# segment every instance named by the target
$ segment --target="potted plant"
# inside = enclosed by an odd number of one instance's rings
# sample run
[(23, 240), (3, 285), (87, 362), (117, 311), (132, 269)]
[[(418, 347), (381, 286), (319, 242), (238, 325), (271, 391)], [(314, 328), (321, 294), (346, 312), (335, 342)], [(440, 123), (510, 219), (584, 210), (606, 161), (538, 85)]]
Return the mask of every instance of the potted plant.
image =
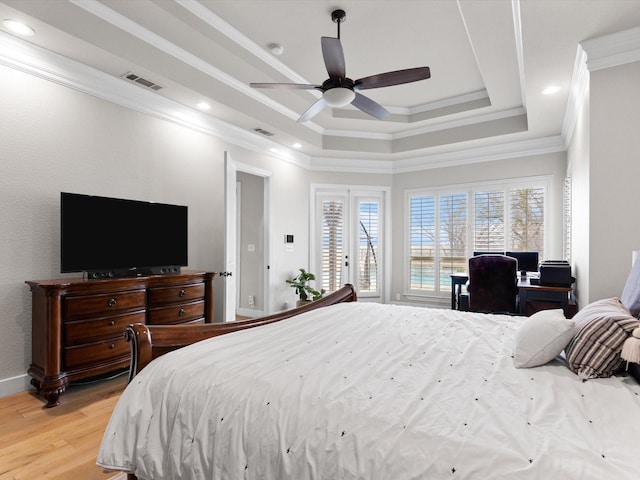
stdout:
[(299, 268), (299, 272), (301, 272), (292, 279), (287, 279), (285, 282), (295, 289), (297, 296), (298, 294), (299, 299), (296, 303), (297, 307), (305, 303), (321, 298), (325, 292), (324, 288), (319, 291), (309, 285), (309, 281), (315, 280), (315, 274), (308, 272), (303, 268)]

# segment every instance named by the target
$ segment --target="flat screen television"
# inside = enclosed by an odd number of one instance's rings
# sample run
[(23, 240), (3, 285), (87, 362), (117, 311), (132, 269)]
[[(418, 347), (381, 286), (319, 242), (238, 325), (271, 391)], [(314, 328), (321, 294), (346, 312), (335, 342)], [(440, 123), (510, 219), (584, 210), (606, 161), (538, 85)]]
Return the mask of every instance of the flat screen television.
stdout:
[(505, 255), (515, 258), (518, 262), (518, 267), (517, 267), (519, 271), (534, 272), (538, 272), (539, 257), (539, 253), (534, 251), (524, 252), (513, 252), (507, 251)]
[(184, 206), (62, 192), (61, 197), (61, 272), (87, 272), (90, 278), (120, 277), (180, 273), (180, 267), (188, 265), (188, 207)]

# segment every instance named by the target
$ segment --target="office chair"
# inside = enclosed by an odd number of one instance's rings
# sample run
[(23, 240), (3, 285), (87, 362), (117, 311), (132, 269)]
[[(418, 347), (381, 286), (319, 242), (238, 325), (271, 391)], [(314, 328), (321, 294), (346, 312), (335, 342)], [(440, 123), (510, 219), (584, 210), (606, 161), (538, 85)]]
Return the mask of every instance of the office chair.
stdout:
[(491, 254), (471, 257), (468, 262), (468, 273), (469, 279), (467, 289), (469, 293), (469, 309), (476, 312), (495, 313), (517, 313), (517, 259), (503, 255), (495, 255)]

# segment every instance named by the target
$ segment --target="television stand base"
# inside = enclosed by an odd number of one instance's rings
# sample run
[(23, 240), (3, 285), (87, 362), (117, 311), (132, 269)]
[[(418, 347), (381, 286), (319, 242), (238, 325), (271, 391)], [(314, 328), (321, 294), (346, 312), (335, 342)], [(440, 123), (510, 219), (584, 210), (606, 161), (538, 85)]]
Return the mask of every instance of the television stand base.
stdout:
[(168, 266), (142, 267), (138, 267), (103, 270), (93, 270), (87, 271), (87, 278), (92, 279), (126, 278), (156, 275), (162, 275), (181, 274), (181, 267), (170, 265)]

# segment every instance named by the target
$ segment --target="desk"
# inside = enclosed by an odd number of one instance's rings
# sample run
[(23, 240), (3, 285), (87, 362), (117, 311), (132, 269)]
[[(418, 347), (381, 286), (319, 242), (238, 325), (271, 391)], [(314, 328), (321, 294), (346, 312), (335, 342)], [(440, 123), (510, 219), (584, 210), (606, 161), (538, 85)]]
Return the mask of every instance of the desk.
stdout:
[[(525, 280), (518, 277), (519, 314), (529, 316), (538, 311), (547, 309), (562, 308), (567, 318), (571, 318), (575, 314), (576, 308), (575, 304), (571, 301), (572, 287), (564, 287), (541, 285), (532, 285), (527, 277)], [(451, 308), (455, 310), (460, 310), (460, 296), (462, 292), (462, 288), (468, 280), (468, 275), (464, 273), (451, 274)]]
[(459, 299), (462, 292), (462, 286), (464, 286), (468, 280), (468, 275), (465, 273), (455, 273), (451, 275), (451, 310), (460, 310)]
[(572, 291), (572, 287), (567, 287), (540, 285), (531, 285), (528, 278), (523, 280), (521, 278), (518, 282), (519, 308), (519, 313), (523, 315), (529, 316), (538, 311), (543, 310), (557, 308), (562, 308), (566, 317), (571, 318), (575, 313), (575, 309), (570, 309), (570, 299)]

